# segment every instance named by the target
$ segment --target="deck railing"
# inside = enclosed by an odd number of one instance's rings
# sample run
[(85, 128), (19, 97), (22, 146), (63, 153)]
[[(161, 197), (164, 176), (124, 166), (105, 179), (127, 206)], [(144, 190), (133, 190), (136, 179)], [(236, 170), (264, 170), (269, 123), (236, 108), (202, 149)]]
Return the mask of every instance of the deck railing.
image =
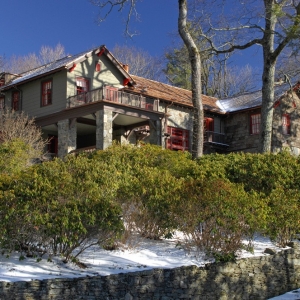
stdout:
[(105, 101), (110, 101), (116, 103), (125, 105), (139, 108), (151, 111), (158, 111), (159, 105), (159, 100), (157, 99), (147, 98), (140, 95), (128, 93), (123, 91), (120, 91), (116, 88), (107, 86), (102, 88), (97, 89), (87, 92), (81, 93), (77, 95), (72, 96), (68, 98), (68, 108), (74, 107), (93, 102), (107, 100)]
[(205, 131), (204, 136), (204, 142), (208, 142), (221, 144), (225, 145), (225, 134), (223, 133), (219, 133), (211, 131)]

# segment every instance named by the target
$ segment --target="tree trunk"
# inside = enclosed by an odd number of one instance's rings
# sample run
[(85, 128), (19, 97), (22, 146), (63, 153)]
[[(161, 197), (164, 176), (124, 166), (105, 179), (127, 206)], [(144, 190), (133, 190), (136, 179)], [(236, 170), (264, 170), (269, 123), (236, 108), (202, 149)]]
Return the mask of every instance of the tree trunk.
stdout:
[(191, 75), (192, 98), (193, 106), (193, 125), (192, 148), (192, 157), (195, 158), (202, 156), (203, 152), (204, 129), (203, 124), (204, 115), (203, 110), (202, 100), (201, 81), (201, 64), (200, 53), (195, 42), (192, 37), (189, 33), (187, 26), (187, 0), (179, 0), (179, 10), (178, 27), (179, 33), (184, 43), (188, 50), (189, 54), (189, 58), (191, 65), (192, 74)]
[(275, 63), (269, 61), (269, 59), (264, 57), (264, 61), (265, 59), (264, 66), (263, 74), (262, 95), (261, 121), (260, 140), (260, 152), (262, 153), (271, 152), (272, 136), (273, 111), (274, 99), (274, 87), (275, 67)]
[(274, 12), (274, 5), (273, 0), (264, 0), (265, 8), (266, 12), (265, 25), (265, 30), (263, 40), (263, 55), (264, 63), (262, 79), (262, 100), (261, 119), (260, 142), (260, 152), (262, 153), (271, 152), (272, 132), (273, 115), (274, 95), (275, 69), (277, 55), (276, 57), (274, 54), (274, 37), (275, 27), (277, 20), (276, 16)]

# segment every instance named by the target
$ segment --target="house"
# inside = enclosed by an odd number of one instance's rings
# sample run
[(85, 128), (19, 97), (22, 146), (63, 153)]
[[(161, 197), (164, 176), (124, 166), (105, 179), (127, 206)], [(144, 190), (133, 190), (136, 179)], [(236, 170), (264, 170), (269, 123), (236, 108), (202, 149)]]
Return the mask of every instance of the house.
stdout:
[[(219, 100), (218, 105), (222, 110), (226, 112), (226, 118), (224, 122), (226, 136), (225, 143), (228, 144), (227, 152), (258, 152), (259, 144), (259, 136), (261, 116), (262, 95), (261, 91), (257, 91), (248, 93), (232, 98)], [(275, 97), (273, 117), (271, 152), (277, 152), (281, 151), (285, 148), (289, 148), (296, 155), (300, 155), (300, 102), (299, 98), (300, 94), (299, 87), (299, 83), (292, 86), (288, 83), (284, 83), (275, 85)]]
[[(190, 150), (192, 133), (192, 111), (191, 92), (159, 82), (131, 75), (127, 65), (122, 65), (104, 45), (73, 56), (69, 56), (21, 74), (0, 73), (0, 109), (4, 107), (10, 107), (16, 110), (23, 110), (29, 115), (35, 118), (36, 124), (41, 127), (45, 138), (50, 138), (48, 151), (61, 157), (73, 151), (92, 148), (105, 149), (115, 141), (125, 144), (135, 144), (142, 140), (147, 143), (151, 143), (174, 150)], [(257, 151), (259, 123), (260, 119), (259, 114), (261, 102), (260, 92), (229, 99), (219, 100), (213, 97), (203, 95), (203, 104), (205, 112), (205, 120), (204, 153), (216, 152), (225, 153), (229, 151)], [(276, 120), (274, 124), (274, 150), (280, 149), (286, 145), (290, 145), (299, 149), (297, 141), (298, 131), (296, 109), (290, 106), (289, 96), (281, 86), (278, 95), (278, 105), (275, 110)], [(281, 125), (284, 117), (286, 126)]]

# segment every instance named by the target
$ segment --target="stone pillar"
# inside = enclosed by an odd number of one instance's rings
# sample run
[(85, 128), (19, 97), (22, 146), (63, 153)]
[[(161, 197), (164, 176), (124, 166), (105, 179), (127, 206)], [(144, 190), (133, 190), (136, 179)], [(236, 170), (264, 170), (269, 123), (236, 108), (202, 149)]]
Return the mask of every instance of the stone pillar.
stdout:
[(76, 141), (77, 135), (76, 120), (70, 120), (66, 119), (58, 122), (58, 157), (62, 158), (66, 156), (71, 151), (76, 149)]
[(96, 112), (96, 148), (102, 150), (103, 150), (112, 145), (113, 135), (113, 122), (112, 120), (113, 116), (113, 112), (110, 110), (103, 109)]
[(149, 142), (152, 144), (161, 146), (162, 144), (162, 129), (161, 120), (156, 120), (158, 121), (153, 121), (149, 123), (150, 127), (150, 133)]

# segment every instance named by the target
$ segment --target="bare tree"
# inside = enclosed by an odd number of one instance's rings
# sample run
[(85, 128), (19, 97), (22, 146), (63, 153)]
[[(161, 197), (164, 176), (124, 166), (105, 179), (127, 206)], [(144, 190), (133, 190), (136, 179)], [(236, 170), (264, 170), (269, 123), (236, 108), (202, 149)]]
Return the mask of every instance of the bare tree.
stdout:
[[(255, 1), (249, 0), (235, 1), (234, 8), (231, 0), (215, 0), (213, 7), (218, 7), (222, 14), (220, 18), (216, 18), (213, 12), (207, 13), (207, 5), (205, 8), (206, 13), (199, 18), (204, 32), (203, 35), (211, 44), (211, 48), (217, 53), (229, 53), (238, 50), (242, 50), (257, 45), (262, 46), (263, 63), (262, 86), (262, 106), (261, 113), (260, 152), (271, 152), (271, 144), (273, 113), (275, 73), (275, 68), (277, 60), (283, 49), (288, 46), (292, 46), (293, 41), (298, 40), (300, 31), (300, 5), (299, 0), (271, 0)], [(234, 10), (232, 15), (231, 7)], [(205, 1), (200, 4), (205, 5)]]
[(22, 56), (19, 56), (13, 55), (9, 58), (8, 63), (8, 71), (15, 74), (19, 74), (35, 68), (39, 66), (40, 66), (40, 64), (38, 56), (34, 53), (30, 53), (30, 54)]
[(116, 45), (112, 50), (113, 53), (119, 61), (123, 63), (128, 65), (130, 74), (146, 78), (153, 80), (165, 82), (166, 78), (162, 70), (162, 59), (158, 57), (151, 56), (148, 52), (142, 49), (131, 46), (122, 45), (124, 46)]
[(294, 78), (299, 78), (300, 70), (300, 54), (296, 52), (296, 54), (290, 51), (287, 53), (285, 53), (279, 58), (276, 69), (276, 80), (279, 81), (283, 79), (284, 80), (291, 80)]
[(54, 61), (64, 57), (66, 56), (64, 46), (59, 43), (53, 48), (49, 46), (42, 46), (39, 53), (39, 60), (41, 65), (43, 65)]
[[(188, 9), (187, 4), (187, 0), (178, 0), (179, 13), (178, 18), (178, 30), (181, 37), (188, 50), (189, 56), (189, 60), (191, 64), (191, 84), (193, 108), (193, 127), (192, 150), (192, 157), (195, 158), (200, 157), (203, 153), (203, 108), (201, 91), (201, 64), (200, 53), (194, 40), (189, 31), (189, 27), (187, 25), (187, 15)], [(99, 18), (99, 22), (103, 21), (114, 9), (122, 11), (127, 9), (128, 14), (127, 15), (126, 28), (125, 30), (128, 35), (133, 36), (134, 34), (130, 33), (129, 26), (132, 15), (138, 17), (136, 9), (137, 0), (90, 0), (90, 2), (99, 7), (101, 15)]]
[(13, 110), (9, 109), (0, 110), (0, 144), (8, 142), (12, 142), (17, 140), (22, 142), (29, 147), (27, 147), (27, 154), (28, 162), (34, 159), (41, 159), (45, 152), (45, 148), (48, 141), (43, 138), (41, 129), (36, 126), (33, 119), (28, 116), (23, 112), (17, 112)]
[(4, 55), (0, 55), (0, 72), (1, 72), (5, 71), (6, 61), (5, 56)]
[(7, 64), (7, 68), (9, 72), (19, 74), (38, 67), (61, 58), (65, 56), (65, 52), (64, 48), (61, 44), (57, 44), (53, 49), (49, 46), (42, 46), (39, 55), (32, 53), (23, 56), (19, 56), (13, 55), (8, 59)]
[[(232, 97), (244, 93), (252, 91), (256, 88), (257, 80), (256, 75), (257, 71), (250, 66), (240, 67), (233, 65), (228, 55), (222, 56), (215, 55), (206, 51), (202, 51), (203, 47), (202, 43), (197, 43), (201, 53), (202, 63), (202, 93), (211, 96), (221, 98)], [(166, 52), (166, 67), (164, 71), (165, 72), (170, 83), (178, 87), (187, 89), (191, 89), (191, 66), (186, 48), (184, 45), (177, 48), (173, 47)]]
[(192, 157), (195, 158), (202, 156), (203, 152), (204, 130), (203, 124), (204, 116), (202, 98), (201, 73), (201, 58), (199, 50), (195, 42), (188, 29), (187, 22), (187, 15), (188, 11), (187, 4), (187, 0), (178, 0), (179, 6), (178, 29), (179, 33), (184, 43), (188, 50), (191, 67), (191, 82), (193, 110), (193, 128), (192, 151)]

